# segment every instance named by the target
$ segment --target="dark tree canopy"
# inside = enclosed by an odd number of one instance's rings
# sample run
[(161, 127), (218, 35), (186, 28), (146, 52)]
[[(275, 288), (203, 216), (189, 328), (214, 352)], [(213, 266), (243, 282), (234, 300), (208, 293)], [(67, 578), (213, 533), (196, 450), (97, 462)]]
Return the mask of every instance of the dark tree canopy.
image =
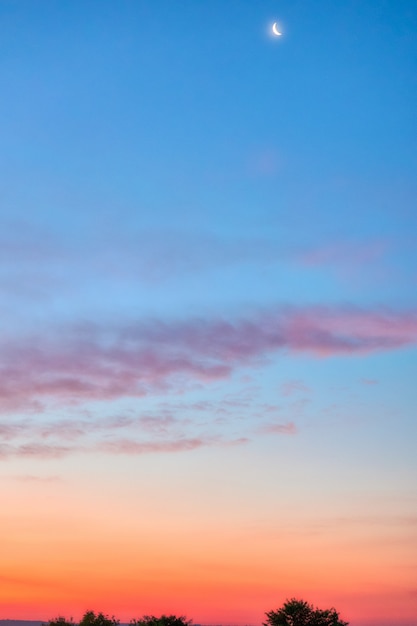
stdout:
[(140, 619), (134, 620), (136, 619), (131, 620), (130, 624), (133, 626), (191, 626), (193, 620), (187, 620), (185, 616), (166, 615), (162, 615), (158, 617), (146, 615)]
[(110, 617), (100, 612), (96, 614), (94, 611), (87, 611), (84, 615), (80, 622), (79, 626), (118, 626), (120, 622), (116, 619), (114, 617)]
[(302, 600), (292, 598), (284, 603), (281, 608), (266, 613), (266, 620), (263, 626), (348, 626), (348, 622), (341, 620), (337, 611), (333, 608), (322, 610)]

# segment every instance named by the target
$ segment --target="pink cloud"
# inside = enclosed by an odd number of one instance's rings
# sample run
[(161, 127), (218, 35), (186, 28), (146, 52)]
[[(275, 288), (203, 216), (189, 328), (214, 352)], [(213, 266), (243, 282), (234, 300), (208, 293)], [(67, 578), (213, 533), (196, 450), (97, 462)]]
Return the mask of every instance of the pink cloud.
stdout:
[(9, 441), (17, 437), (23, 435), (27, 427), (24, 423), (0, 423), (0, 436), (3, 441)]
[[(7, 429), (3, 429), (7, 434), (7, 441), (3, 435), (3, 442), (0, 446), (0, 461), (14, 457), (23, 458), (54, 459), (76, 453), (91, 453), (99, 451), (111, 454), (134, 454), (165, 453), (187, 451), (205, 446), (230, 446), (239, 445), (248, 441), (247, 437), (224, 438), (222, 434), (213, 430), (216, 426), (214, 420), (204, 425), (204, 434), (195, 434), (201, 426), (188, 418), (177, 418), (165, 412), (159, 415), (120, 416), (85, 420), (60, 420), (48, 423), (40, 423), (35, 419), (13, 424)], [(30, 476), (27, 481), (32, 480)]]
[(272, 423), (266, 424), (259, 428), (259, 432), (263, 434), (272, 434), (289, 435), (293, 435), (297, 433), (297, 428), (293, 422), (286, 423)]
[(166, 441), (138, 442), (126, 439), (115, 440), (111, 442), (104, 442), (99, 445), (99, 449), (103, 451), (118, 454), (142, 454), (160, 452), (176, 452), (193, 450), (202, 447), (211, 443), (200, 438), (183, 438), (178, 440)]
[(362, 242), (346, 241), (342, 240), (325, 244), (321, 246), (312, 248), (302, 253), (297, 257), (302, 264), (312, 267), (325, 265), (331, 267), (337, 265), (351, 268), (378, 261), (386, 255), (389, 247), (388, 242), (384, 240), (374, 240)]
[(171, 439), (159, 441), (136, 441), (129, 439), (124, 439), (114, 440), (110, 442), (101, 442), (98, 446), (99, 450), (107, 453), (118, 454), (129, 454), (136, 455), (154, 453), (169, 453), (189, 451), (203, 447), (212, 446), (233, 446), (247, 443), (249, 440), (245, 437), (229, 440), (224, 440), (218, 437), (182, 437), (177, 439)]
[(286, 308), (276, 309), (251, 317), (233, 320), (221, 319), (195, 319), (179, 322), (148, 321), (115, 326), (86, 325), (54, 332), (49, 328), (43, 335), (30, 337), (25, 340), (4, 340), (0, 345), (0, 406), (3, 411), (27, 410), (51, 401), (66, 404), (131, 397), (139, 397), (198, 381), (207, 382), (226, 379), (239, 368), (260, 366), (276, 354), (306, 353), (314, 357), (361, 355), (379, 351), (393, 350), (415, 345), (417, 340), (417, 313), (384, 310), (366, 310), (349, 307), (330, 308), (322, 307), (308, 307), (303, 309)]
[(67, 446), (63, 446), (55, 444), (51, 445), (47, 445), (35, 442), (15, 446), (9, 445), (8, 444), (0, 445), (0, 459), (6, 459), (10, 457), (34, 458), (51, 459), (60, 458), (76, 450)]

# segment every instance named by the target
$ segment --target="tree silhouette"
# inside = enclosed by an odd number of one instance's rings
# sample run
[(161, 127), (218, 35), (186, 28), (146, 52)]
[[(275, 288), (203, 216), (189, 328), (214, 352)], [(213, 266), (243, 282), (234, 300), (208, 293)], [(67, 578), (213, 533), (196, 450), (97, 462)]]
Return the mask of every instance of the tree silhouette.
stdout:
[(94, 613), (94, 611), (87, 611), (84, 615), (79, 624), (79, 626), (119, 626), (120, 621), (112, 617), (107, 616), (102, 613)]
[(312, 605), (300, 599), (292, 598), (284, 603), (281, 608), (266, 613), (267, 620), (265, 621), (263, 626), (348, 626), (348, 622), (341, 620), (338, 613), (334, 608), (323, 610), (316, 608)]
[(158, 617), (146, 615), (139, 619), (132, 619), (130, 623), (133, 626), (191, 626), (193, 620), (187, 620), (185, 616), (166, 615), (162, 615)]
[(69, 620), (62, 616), (59, 616), (42, 624), (42, 626), (75, 626), (75, 625), (72, 618)]
[(89, 610), (85, 612), (79, 624), (75, 624), (71, 617), (69, 621), (64, 617), (60, 616), (49, 621), (41, 625), (43, 626), (119, 626), (120, 621), (112, 617), (107, 616), (100, 612), (96, 614), (94, 611)]

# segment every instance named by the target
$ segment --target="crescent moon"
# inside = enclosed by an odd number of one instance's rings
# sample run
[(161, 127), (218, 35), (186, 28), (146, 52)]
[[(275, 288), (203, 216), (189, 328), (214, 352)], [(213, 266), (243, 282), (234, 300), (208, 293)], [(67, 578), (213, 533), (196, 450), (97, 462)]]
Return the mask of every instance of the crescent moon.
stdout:
[(277, 22), (275, 22), (272, 27), (273, 34), (276, 36), (280, 36), (283, 34), (278, 30), (277, 26)]

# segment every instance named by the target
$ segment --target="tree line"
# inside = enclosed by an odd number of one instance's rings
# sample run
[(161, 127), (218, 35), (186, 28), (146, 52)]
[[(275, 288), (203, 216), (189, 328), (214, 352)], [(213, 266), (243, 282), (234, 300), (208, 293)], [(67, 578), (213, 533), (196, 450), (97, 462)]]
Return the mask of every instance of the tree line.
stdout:
[[(348, 626), (348, 622), (341, 620), (335, 608), (325, 609), (320, 609), (303, 600), (293, 598), (286, 601), (280, 608), (266, 612), (263, 626)], [(120, 621), (113, 616), (111, 617), (100, 612), (99, 613), (89, 610), (83, 616), (79, 623), (61, 616), (48, 621), (42, 626), (119, 626)], [(130, 626), (192, 626), (192, 621), (184, 616), (168, 615), (162, 615), (158, 617), (151, 615), (144, 615), (142, 618), (130, 620)]]

